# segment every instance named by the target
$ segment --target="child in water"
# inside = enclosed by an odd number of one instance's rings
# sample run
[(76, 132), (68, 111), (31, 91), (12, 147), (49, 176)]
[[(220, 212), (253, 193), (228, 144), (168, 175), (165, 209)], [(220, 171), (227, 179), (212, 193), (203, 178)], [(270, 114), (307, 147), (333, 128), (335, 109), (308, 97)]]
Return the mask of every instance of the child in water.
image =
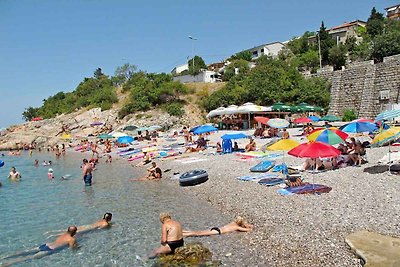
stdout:
[(54, 176), (53, 169), (51, 168), (49, 168), (48, 173), (49, 174), (47, 174), (49, 179), (54, 179), (55, 177)]

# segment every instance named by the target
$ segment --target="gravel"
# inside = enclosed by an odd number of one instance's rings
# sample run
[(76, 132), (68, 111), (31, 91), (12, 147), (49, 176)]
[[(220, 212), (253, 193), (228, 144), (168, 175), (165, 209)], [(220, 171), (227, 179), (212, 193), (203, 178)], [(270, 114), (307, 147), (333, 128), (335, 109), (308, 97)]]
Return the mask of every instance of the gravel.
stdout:
[[(168, 173), (171, 178), (175, 172), (181, 173), (195, 169), (205, 169), (209, 175), (209, 181), (200, 185), (181, 188), (182, 192), (207, 201), (224, 213), (231, 215), (232, 219), (237, 215), (242, 215), (256, 227), (251, 233), (239, 233), (213, 238), (211, 249), (217, 259), (227, 266), (361, 266), (361, 262), (345, 243), (345, 238), (348, 234), (360, 230), (374, 231), (393, 236), (400, 236), (398, 219), (400, 215), (400, 188), (399, 177), (386, 172), (382, 174), (371, 174), (364, 172), (364, 168), (374, 166), (378, 160), (387, 154), (388, 147), (367, 149), (367, 153), (369, 162), (361, 167), (350, 167), (314, 174), (306, 172), (302, 174), (306, 181), (326, 185), (333, 188), (330, 193), (318, 195), (304, 195), (282, 196), (277, 193), (279, 186), (267, 187), (256, 183), (237, 180), (236, 177), (249, 174), (249, 167), (257, 164), (257, 160), (241, 162), (235, 154), (213, 155), (195, 153), (187, 154), (191, 157), (203, 158), (207, 160), (184, 165), (176, 160), (167, 160), (159, 162), (163, 169), (173, 169)], [(298, 166), (305, 160), (286, 155), (284, 159), (289, 166)], [(210, 134), (211, 144), (215, 143), (224, 132)], [(177, 180), (169, 179), (163, 182), (178, 184)], [(269, 141), (257, 139), (258, 146)], [(247, 140), (239, 140), (239, 146), (244, 146)], [(295, 134), (295, 130), (291, 129), (291, 134)], [(283, 159), (276, 159), (279, 164)], [(200, 217), (208, 214), (199, 214)]]

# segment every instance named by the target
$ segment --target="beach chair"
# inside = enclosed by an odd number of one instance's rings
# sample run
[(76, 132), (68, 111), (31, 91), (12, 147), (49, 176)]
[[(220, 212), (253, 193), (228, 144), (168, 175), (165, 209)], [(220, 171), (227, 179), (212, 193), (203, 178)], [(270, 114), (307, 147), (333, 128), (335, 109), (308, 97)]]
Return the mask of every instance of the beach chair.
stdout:
[(229, 139), (224, 139), (222, 142), (222, 147), (223, 153), (232, 153), (232, 141)]

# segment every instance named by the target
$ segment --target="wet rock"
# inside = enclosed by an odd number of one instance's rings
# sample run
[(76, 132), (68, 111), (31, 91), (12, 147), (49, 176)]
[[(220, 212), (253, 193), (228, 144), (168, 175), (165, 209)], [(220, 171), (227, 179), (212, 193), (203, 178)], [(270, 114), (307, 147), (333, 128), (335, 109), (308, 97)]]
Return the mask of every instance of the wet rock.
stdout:
[(372, 267), (376, 266), (383, 267), (387, 267), (400, 266), (400, 239), (388, 236), (382, 235), (374, 232), (362, 231), (358, 231), (360, 232), (353, 233), (347, 236), (345, 240), (346, 242), (357, 255), (361, 257), (364, 262), (366, 263), (365, 266)]

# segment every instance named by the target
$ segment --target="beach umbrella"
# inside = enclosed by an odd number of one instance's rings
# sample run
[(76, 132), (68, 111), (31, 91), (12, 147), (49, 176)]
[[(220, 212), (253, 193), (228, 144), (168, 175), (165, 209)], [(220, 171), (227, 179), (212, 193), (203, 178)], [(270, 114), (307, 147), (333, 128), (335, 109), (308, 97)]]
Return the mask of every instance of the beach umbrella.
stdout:
[(259, 116), (255, 116), (254, 119), (258, 122), (263, 123), (261, 124), (267, 125), (267, 123), (269, 119), (270, 118)]
[(237, 133), (233, 134), (225, 134), (220, 137), (225, 140), (226, 139), (238, 139), (249, 138), (249, 136), (243, 133)]
[(272, 108), (273, 111), (286, 112), (290, 112), (291, 110), (291, 106), (287, 105), (286, 105), (283, 103), (278, 102), (278, 103), (273, 104), (271, 108)]
[(395, 118), (400, 117), (400, 109), (398, 110), (388, 110), (384, 111), (378, 115), (375, 119), (375, 121), (378, 121), (391, 120)]
[(308, 140), (321, 142), (332, 145), (341, 143), (345, 141), (349, 135), (344, 132), (336, 128), (332, 127), (330, 128), (324, 128), (316, 130), (312, 132), (307, 136)]
[(300, 145), (300, 143), (295, 140), (291, 139), (282, 139), (277, 142), (271, 145), (266, 148), (267, 150), (278, 151), (288, 151)]
[(140, 127), (135, 130), (137, 131), (140, 132), (138, 131), (142, 132), (150, 129), (148, 128), (150, 127)]
[(130, 136), (121, 136), (123, 137), (119, 137), (117, 140), (118, 143), (125, 144), (130, 143), (134, 141), (134, 138)]
[(133, 125), (129, 125), (127, 126), (126, 126), (122, 129), (125, 131), (135, 131), (138, 127)]
[(308, 118), (312, 120), (313, 122), (317, 122), (321, 120), (318, 116), (309, 116)]
[(41, 117), (36, 117), (31, 120), (32, 121), (39, 121), (44, 119)]
[(374, 123), (374, 120), (370, 119), (363, 118), (360, 118), (355, 120), (351, 121), (353, 122), (367, 122)]
[(222, 114), (220, 115), (224, 115), (237, 114), (238, 112), (238, 106), (236, 105), (231, 105), (229, 106), (222, 111), (221, 112)]
[(399, 138), (400, 138), (400, 127), (392, 127), (380, 133), (374, 137), (372, 144), (375, 147), (381, 146), (391, 142)]
[(210, 125), (203, 125), (198, 127), (192, 132), (195, 134), (199, 134), (213, 132), (217, 131), (219, 130), (215, 127)]
[(316, 141), (316, 142), (311, 141), (311, 142), (301, 144), (298, 146), (288, 151), (288, 154), (296, 157), (305, 158), (331, 158), (340, 155), (341, 153), (340, 151), (331, 145), (321, 142)]
[(376, 124), (371, 123), (367, 122), (352, 122), (350, 123), (338, 128), (344, 132), (349, 133), (355, 133), (372, 132), (376, 130), (378, 128)]
[(153, 130), (151, 131), (157, 130), (161, 130), (163, 127), (159, 125), (153, 125), (149, 127), (149, 130)]
[(293, 121), (294, 123), (298, 124), (305, 123), (309, 123), (313, 121), (311, 119), (307, 117), (302, 117), (304, 118), (298, 118)]
[(111, 135), (116, 138), (124, 136), (128, 136), (127, 135), (126, 133), (118, 132), (114, 132), (109, 135)]
[(111, 139), (115, 137), (109, 134), (101, 134), (97, 136), (97, 138), (104, 139)]
[(339, 121), (342, 119), (334, 115), (327, 115), (323, 117), (322, 116), (321, 121), (328, 121), (330, 122)]
[(211, 111), (207, 114), (206, 118), (211, 118), (217, 116), (224, 115), (225, 107), (220, 107)]
[(94, 122), (89, 125), (91, 126), (97, 126), (102, 125), (105, 123), (99, 122)]
[(268, 120), (267, 124), (271, 127), (276, 128), (287, 128), (289, 126), (289, 122), (287, 120), (278, 118), (276, 118)]
[(72, 138), (71, 134), (68, 134), (64, 133), (61, 137), (61, 138), (66, 140), (67, 139), (71, 139)]

